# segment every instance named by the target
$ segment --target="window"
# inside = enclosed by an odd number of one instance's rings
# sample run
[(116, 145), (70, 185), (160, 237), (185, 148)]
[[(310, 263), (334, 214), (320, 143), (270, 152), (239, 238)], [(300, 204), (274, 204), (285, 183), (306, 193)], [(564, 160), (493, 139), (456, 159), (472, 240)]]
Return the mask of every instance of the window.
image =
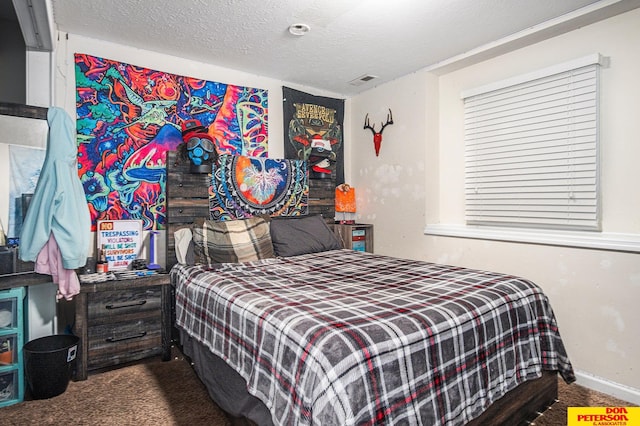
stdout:
[(471, 225), (489, 225), (576, 230), (600, 230), (599, 186), (598, 181), (598, 87), (600, 55), (592, 55), (585, 58), (469, 91), (463, 92), (465, 120), (465, 174), (466, 222)]

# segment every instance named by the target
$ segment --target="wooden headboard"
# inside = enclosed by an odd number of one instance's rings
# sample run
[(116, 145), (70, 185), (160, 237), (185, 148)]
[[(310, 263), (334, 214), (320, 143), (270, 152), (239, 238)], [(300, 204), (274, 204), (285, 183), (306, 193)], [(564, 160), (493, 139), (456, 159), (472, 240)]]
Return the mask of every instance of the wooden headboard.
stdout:
[[(175, 151), (167, 152), (166, 165), (167, 186), (166, 184), (167, 210), (166, 256), (166, 269), (170, 270), (177, 261), (175, 251), (175, 245), (174, 232), (185, 227), (191, 227), (197, 218), (209, 218), (209, 206), (208, 189), (211, 177), (209, 174), (193, 174), (189, 172), (190, 162), (183, 158)], [(331, 179), (309, 179), (309, 214), (321, 214), (328, 223), (333, 223), (335, 214), (335, 195), (336, 179), (333, 175)]]

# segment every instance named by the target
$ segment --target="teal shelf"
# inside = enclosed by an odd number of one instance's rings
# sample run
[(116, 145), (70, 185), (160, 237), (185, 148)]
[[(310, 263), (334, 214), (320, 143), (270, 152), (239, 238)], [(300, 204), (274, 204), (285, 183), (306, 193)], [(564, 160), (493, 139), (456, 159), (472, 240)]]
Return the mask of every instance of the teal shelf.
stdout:
[(23, 347), (24, 343), (24, 301), (26, 293), (25, 287), (18, 287), (6, 290), (0, 290), (0, 407), (11, 405), (23, 401), (25, 392)]

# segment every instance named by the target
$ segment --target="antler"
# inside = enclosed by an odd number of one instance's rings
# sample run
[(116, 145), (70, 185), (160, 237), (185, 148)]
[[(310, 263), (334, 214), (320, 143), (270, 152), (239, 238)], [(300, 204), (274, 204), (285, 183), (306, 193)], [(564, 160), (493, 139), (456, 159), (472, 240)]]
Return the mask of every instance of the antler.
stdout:
[(387, 125), (393, 124), (393, 121), (391, 109), (389, 109), (389, 113), (387, 116), (387, 122), (383, 124), (381, 122), (382, 126), (382, 127), (379, 133), (382, 134), (382, 133), (384, 129)]
[(375, 127), (375, 123), (372, 127), (370, 124), (368, 117), (368, 112), (365, 117), (365, 123), (363, 128), (366, 129), (370, 129), (374, 135), (376, 134)]
[(393, 124), (392, 112), (390, 108), (389, 110), (389, 114), (387, 115), (387, 119), (386, 123), (381, 123), (382, 126), (380, 132), (376, 132), (375, 129), (375, 123), (372, 127), (368, 118), (368, 112), (365, 117), (364, 129), (370, 129), (374, 135), (378, 134), (382, 134), (382, 133), (384, 129), (387, 125)]

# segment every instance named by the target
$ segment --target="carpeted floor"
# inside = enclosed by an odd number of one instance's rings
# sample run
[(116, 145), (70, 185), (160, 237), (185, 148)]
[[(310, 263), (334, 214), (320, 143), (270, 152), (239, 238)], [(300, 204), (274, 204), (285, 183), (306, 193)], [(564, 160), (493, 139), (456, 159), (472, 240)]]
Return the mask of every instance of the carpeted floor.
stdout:
[(597, 407), (634, 406), (632, 404), (599, 392), (594, 391), (576, 384), (567, 385), (561, 378), (558, 382), (558, 401), (548, 409), (531, 424), (537, 426), (562, 426), (567, 424), (567, 407)]
[[(174, 351), (174, 359), (166, 363), (156, 359), (104, 372), (91, 374), (87, 381), (71, 382), (64, 394), (45, 400), (27, 400), (21, 403), (0, 409), (0, 425), (102, 425), (106, 426), (137, 425), (190, 425), (231, 426), (232, 422), (210, 399), (206, 390), (193, 371), (189, 364), (178, 351)], [(559, 380), (559, 400), (532, 424), (539, 426), (560, 426), (566, 424), (566, 410), (568, 406), (629, 406), (630, 404), (574, 384), (568, 385)]]
[(0, 408), (0, 425), (98, 425), (102, 426), (145, 425), (163, 426), (168, 425), (200, 425), (227, 426), (231, 424), (228, 418), (211, 400), (204, 386), (198, 379), (190, 365), (178, 352), (174, 351), (174, 357), (171, 361), (163, 362), (155, 358), (148, 361), (90, 375), (86, 381), (70, 382), (66, 391), (62, 394), (53, 398), (42, 400), (28, 400), (8, 407)]

